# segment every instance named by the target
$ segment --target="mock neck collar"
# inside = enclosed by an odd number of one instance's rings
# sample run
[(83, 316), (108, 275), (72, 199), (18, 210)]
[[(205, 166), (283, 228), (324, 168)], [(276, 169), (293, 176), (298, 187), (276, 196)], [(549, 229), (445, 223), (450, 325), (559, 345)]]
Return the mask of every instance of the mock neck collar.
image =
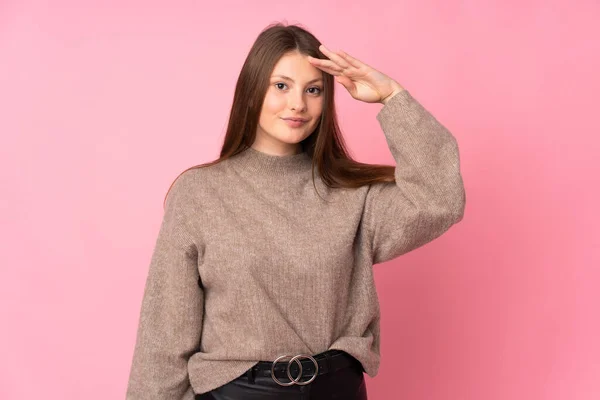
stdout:
[(302, 175), (311, 169), (312, 165), (312, 159), (305, 151), (295, 154), (282, 156), (269, 154), (258, 150), (252, 147), (249, 147), (229, 159), (236, 165), (240, 167), (243, 171), (251, 173), (255, 175), (268, 176), (284, 176)]

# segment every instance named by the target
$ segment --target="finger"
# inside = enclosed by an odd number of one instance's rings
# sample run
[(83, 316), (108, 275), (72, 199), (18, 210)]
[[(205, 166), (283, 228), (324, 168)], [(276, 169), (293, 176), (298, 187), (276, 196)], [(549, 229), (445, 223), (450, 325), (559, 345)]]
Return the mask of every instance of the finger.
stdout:
[(343, 69), (338, 65), (332, 61), (328, 60), (313, 58), (315, 57), (308, 56), (310, 61), (314, 62), (315, 66), (319, 68), (324, 68), (328, 70), (329, 73), (329, 70), (335, 71), (339, 73), (343, 73)]
[(352, 93), (354, 85), (351, 79), (348, 78), (344, 76), (337, 76), (333, 79), (345, 87), (346, 89)]
[(352, 81), (348, 78), (344, 76), (337, 76), (333, 78), (340, 84), (350, 93), (352, 97), (356, 98), (356, 87)]
[(364, 66), (368, 66), (368, 65), (353, 57), (341, 49), (339, 52), (340, 56), (344, 58), (349, 64), (356, 68), (360, 68)]
[(329, 50), (325, 46), (321, 44), (319, 48), (323, 53), (324, 54), (334, 62), (343, 68), (349, 68), (351, 65), (343, 58), (334, 52)]
[(336, 76), (342, 76), (345, 74), (341, 71), (340, 71), (326, 67), (316, 65), (316, 67), (320, 69), (329, 74)]

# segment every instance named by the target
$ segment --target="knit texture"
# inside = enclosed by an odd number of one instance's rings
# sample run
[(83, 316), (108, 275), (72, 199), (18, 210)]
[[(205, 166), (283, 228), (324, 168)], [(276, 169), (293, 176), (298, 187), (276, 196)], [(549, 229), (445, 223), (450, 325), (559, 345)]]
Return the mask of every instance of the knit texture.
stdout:
[(194, 400), (194, 394), (208, 392), (238, 377), (259, 361), (271, 361), (284, 354), (317, 354), (330, 349), (344, 350), (358, 359), (369, 377), (377, 376), (380, 360), (380, 312), (372, 265), (396, 258), (437, 238), (462, 219), (465, 205), (465, 192), (460, 172), (457, 140), (405, 89), (390, 99), (376, 115), (396, 164), (395, 173), (396, 183), (378, 183), (354, 189), (329, 189), (316, 174), (316, 186), (324, 200), (317, 195), (313, 186), (310, 157), (306, 153), (284, 156), (270, 155), (251, 148), (219, 164), (187, 171), (177, 179), (170, 192), (151, 260), (142, 302), (136, 341), (126, 396), (127, 400)]

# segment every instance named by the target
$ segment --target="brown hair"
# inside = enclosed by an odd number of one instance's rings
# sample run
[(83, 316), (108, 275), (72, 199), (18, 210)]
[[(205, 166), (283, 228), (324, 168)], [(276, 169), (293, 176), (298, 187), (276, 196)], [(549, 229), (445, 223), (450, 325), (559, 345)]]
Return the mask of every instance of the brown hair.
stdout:
[[(255, 40), (243, 65), (236, 84), (229, 120), (220, 156), (217, 160), (191, 167), (182, 172), (175, 180), (186, 171), (216, 164), (243, 151), (252, 145), (255, 139), (258, 122), (264, 98), (270, 82), (270, 76), (279, 59), (287, 53), (295, 51), (317, 58), (328, 59), (319, 49), (320, 43), (313, 34), (297, 25), (286, 26), (281, 23), (275, 23), (264, 29)], [(328, 73), (321, 71), (323, 75), (323, 109), (320, 120), (313, 133), (301, 142), (302, 149), (312, 157), (313, 184), (316, 165), (323, 182), (330, 187), (354, 188), (377, 182), (394, 182), (394, 166), (361, 163), (350, 158), (337, 121), (334, 99), (334, 77)], [(174, 183), (173, 181), (165, 197), (163, 208), (169, 192)]]

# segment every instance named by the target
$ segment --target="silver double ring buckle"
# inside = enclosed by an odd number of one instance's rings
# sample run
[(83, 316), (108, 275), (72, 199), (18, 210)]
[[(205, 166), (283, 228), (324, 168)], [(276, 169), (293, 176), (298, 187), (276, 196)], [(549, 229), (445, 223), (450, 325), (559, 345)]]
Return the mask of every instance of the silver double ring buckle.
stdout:
[[(306, 385), (310, 383), (315, 379), (318, 374), (319, 367), (317, 361), (312, 356), (300, 354), (295, 356), (288, 355), (284, 355), (279, 357), (272, 363), (271, 372), (272, 377), (274, 381), (278, 384), (282, 386), (290, 386), (295, 384), (300, 385)], [(286, 383), (279, 381), (275, 376), (274, 368), (277, 362), (283, 358), (292, 358), (288, 361), (287, 372), (288, 377), (290, 380), (290, 382)], [(314, 363), (315, 367), (315, 371), (313, 376), (308, 380), (303, 382), (299, 382), (302, 376), (302, 363), (298, 360), (301, 358), (308, 358)], [(294, 378), (291, 376), (290, 367), (293, 361), (299, 366), (299, 370), (298, 377)]]

